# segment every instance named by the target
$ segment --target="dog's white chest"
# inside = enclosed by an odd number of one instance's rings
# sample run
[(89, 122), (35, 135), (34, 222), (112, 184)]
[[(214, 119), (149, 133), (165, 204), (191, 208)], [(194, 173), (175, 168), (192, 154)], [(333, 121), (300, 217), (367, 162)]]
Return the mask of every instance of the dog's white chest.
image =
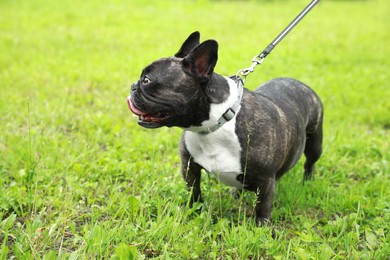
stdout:
[(221, 128), (214, 132), (204, 135), (195, 132), (187, 131), (185, 133), (185, 143), (188, 150), (195, 162), (202, 166), (207, 171), (214, 174), (224, 184), (238, 188), (242, 188), (243, 184), (237, 180), (237, 175), (241, 174), (241, 166), (240, 159), (241, 149), (238, 138), (234, 131), (235, 127), (235, 118), (228, 122)]

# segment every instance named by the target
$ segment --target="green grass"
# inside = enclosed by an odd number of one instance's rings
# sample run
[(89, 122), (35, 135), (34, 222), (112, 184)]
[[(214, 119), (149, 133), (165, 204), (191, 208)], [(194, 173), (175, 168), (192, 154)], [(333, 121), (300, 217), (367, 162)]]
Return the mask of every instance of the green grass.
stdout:
[[(296, 15), (309, 1), (96, 1), (47, 1), (0, 1), (0, 236), (0, 259), (94, 259), (98, 258), (129, 259), (155, 258), (165, 259), (384, 259), (390, 256), (389, 234), (390, 212), (389, 148), (390, 110), (390, 58), (389, 4), (388, 0), (368, 1), (321, 1), (248, 79), (245, 87), (252, 89), (271, 78), (285, 76), (297, 78), (312, 86), (323, 100), (325, 107), (325, 126), (324, 153), (318, 164), (315, 180), (302, 187), (302, 162), (278, 182), (272, 217), (274, 226), (257, 228), (252, 220), (254, 195), (247, 192), (239, 202), (231, 198), (229, 189), (204, 175), (202, 186), (205, 202), (200, 214), (186, 207), (188, 195), (180, 175), (178, 147), (181, 129), (146, 130), (137, 125), (137, 119), (129, 114), (125, 100), (130, 86), (138, 77), (143, 67), (155, 59), (174, 54), (188, 35), (195, 30), (201, 31), (202, 39), (215, 38), (220, 44), (219, 61), (215, 71), (225, 75), (232, 75), (239, 69), (249, 66), (251, 58), (262, 50)], [(271, 239), (272, 227), (277, 231), (277, 239)]]

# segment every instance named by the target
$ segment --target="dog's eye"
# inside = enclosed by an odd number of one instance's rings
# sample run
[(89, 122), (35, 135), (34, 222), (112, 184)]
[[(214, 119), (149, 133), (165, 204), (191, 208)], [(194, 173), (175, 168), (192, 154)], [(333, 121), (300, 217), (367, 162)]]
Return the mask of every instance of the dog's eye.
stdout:
[(142, 78), (142, 84), (144, 85), (146, 85), (152, 82), (151, 81), (147, 76), (144, 76), (143, 80)]

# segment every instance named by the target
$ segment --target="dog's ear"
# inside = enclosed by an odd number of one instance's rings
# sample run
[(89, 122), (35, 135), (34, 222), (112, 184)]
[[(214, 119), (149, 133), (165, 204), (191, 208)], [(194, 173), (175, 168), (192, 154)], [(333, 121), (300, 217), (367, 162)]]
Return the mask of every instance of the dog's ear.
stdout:
[(200, 34), (197, 30), (190, 35), (189, 36), (182, 45), (180, 49), (175, 55), (175, 57), (182, 58), (183, 58), (188, 55), (191, 51), (193, 49), (200, 44)]
[(209, 80), (211, 77), (218, 59), (218, 43), (214, 40), (207, 40), (193, 49), (183, 60), (182, 63), (184, 67), (187, 71), (195, 76), (200, 79)]

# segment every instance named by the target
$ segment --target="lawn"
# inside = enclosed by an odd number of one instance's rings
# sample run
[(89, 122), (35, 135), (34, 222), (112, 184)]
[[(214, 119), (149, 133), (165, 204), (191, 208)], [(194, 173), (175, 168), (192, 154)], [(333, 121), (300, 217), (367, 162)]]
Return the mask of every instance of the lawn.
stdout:
[[(303, 168), (302, 161), (278, 183), (273, 208), (271, 226), (256, 227), (253, 218), (254, 194), (246, 193), (239, 201), (232, 198), (230, 189), (204, 173), (202, 185), (205, 203), (190, 210), (186, 205), (189, 197), (180, 175), (178, 146), (181, 130), (174, 128), (150, 130), (139, 127), (136, 118), (128, 111), (126, 101), (131, 83), (137, 80), (143, 67), (158, 58), (174, 55), (190, 32), (200, 30), (202, 40), (215, 39), (219, 42), (219, 59), (216, 69), (219, 74), (230, 75), (251, 64), (251, 58), (262, 51), (309, 1), (298, 0), (250, 1), (98, 1), (0, 0), (0, 259), (327, 259), (387, 259), (390, 254), (390, 169), (390, 58), (390, 2), (386, 0), (358, 1), (322, 0), (277, 47), (246, 81), (246, 88), (253, 89), (271, 78), (283, 76), (294, 77), (308, 84), (319, 94), (325, 106), (324, 153), (317, 166), (314, 180), (302, 186)], [(271, 238), (273, 228), (277, 238)]]

